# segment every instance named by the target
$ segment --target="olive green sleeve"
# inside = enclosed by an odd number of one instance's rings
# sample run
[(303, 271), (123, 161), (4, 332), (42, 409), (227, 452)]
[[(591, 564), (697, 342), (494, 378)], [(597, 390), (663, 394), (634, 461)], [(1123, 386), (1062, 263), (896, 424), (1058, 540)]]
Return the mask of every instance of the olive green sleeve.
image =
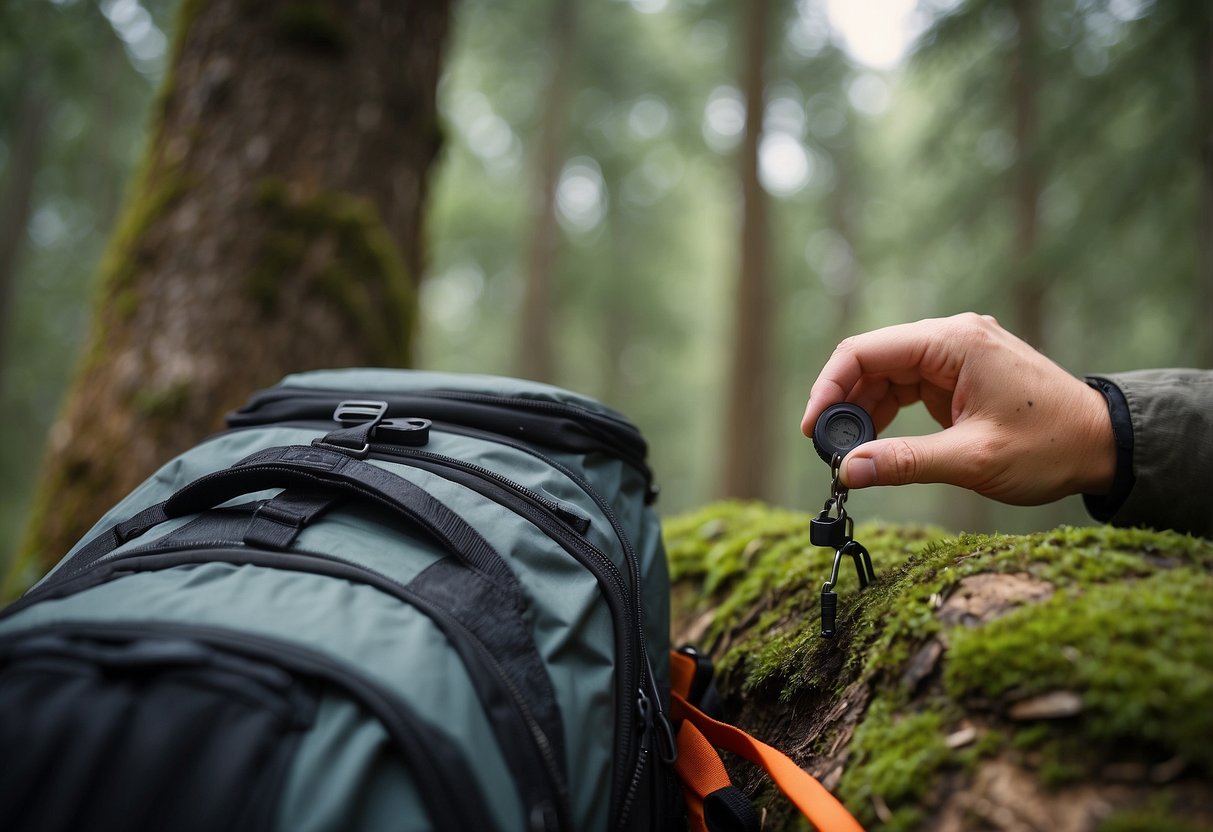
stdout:
[(1088, 498), (1087, 505), (1095, 517), (1118, 526), (1146, 526), (1161, 529), (1171, 529), (1213, 538), (1213, 370), (1167, 369), (1112, 374), (1093, 377), (1113, 384), (1123, 395), (1131, 428), (1131, 486), (1120, 504), (1097, 511), (1097, 498)]

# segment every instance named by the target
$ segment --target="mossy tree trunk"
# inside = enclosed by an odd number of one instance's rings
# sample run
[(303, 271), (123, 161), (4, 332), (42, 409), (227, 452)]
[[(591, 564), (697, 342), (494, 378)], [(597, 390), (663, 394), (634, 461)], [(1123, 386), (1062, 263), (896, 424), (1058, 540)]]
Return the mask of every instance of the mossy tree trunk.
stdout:
[(423, 260), (420, 229), (429, 169), (441, 139), (434, 100), (449, 17), (449, 0), (417, 2), (314, 0), (186, 2), (146, 158), (103, 267), (89, 349), (52, 438), (32, 522), (18, 567), (27, 579), (53, 563), (115, 500), (167, 459), (221, 426), (224, 412), (289, 371), (343, 365), (402, 365), (408, 363), (416, 284)]
[[(808, 515), (732, 502), (667, 521), (666, 536), (675, 582), (675, 643), (695, 643), (717, 661), (719, 684), (735, 721), (790, 755), (818, 778), (870, 829), (1110, 832), (1213, 829), (1213, 639), (1213, 542), (1170, 533), (1065, 527), (1030, 536), (944, 536), (939, 530), (863, 525), (855, 533), (871, 550), (879, 580), (862, 595), (848, 563), (841, 574), (837, 638), (820, 638), (818, 594), (834, 553), (808, 544)], [(769, 808), (765, 831), (799, 828), (783, 800), (741, 763), (734, 778)]]

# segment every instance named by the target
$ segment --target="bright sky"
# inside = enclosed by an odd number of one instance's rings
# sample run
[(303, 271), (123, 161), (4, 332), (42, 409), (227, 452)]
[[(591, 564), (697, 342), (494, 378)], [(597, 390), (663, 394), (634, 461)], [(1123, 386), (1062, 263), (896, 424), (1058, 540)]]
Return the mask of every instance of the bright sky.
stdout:
[(825, 7), (831, 24), (843, 40), (847, 52), (857, 62), (876, 69), (892, 69), (904, 59), (911, 44), (922, 28), (922, 15), (916, 11), (916, 0), (826, 0)]

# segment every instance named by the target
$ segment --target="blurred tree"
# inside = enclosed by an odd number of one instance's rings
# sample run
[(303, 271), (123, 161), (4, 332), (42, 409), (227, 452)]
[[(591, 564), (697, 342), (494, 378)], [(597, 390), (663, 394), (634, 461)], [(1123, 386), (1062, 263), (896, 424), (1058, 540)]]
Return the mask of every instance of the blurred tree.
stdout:
[[(163, 67), (166, 40), (160, 28), (176, 7), (175, 0), (105, 0), (99, 3), (34, 1), (0, 6), (0, 112), (9, 117), (0, 117), (0, 182), (9, 182), (9, 216), (15, 215), (12, 183), (28, 179), (32, 186), (27, 221), (5, 220), (2, 231), (12, 259), (8, 309), (2, 324), (0, 404), (10, 441), (0, 444), (0, 574), (7, 567), (25, 519), (44, 441), (70, 376), (71, 363), (83, 339), (90, 282), (117, 210), (121, 189), (145, 141), (144, 121)], [(35, 123), (17, 115), (23, 99), (36, 101), (45, 118), (34, 168), (29, 153), (15, 153), (21, 135), (31, 136)]]
[(533, 173), (532, 209), (518, 347), (518, 372), (523, 377), (550, 383), (554, 377), (552, 318), (553, 291), (553, 263), (558, 247), (558, 231), (556, 211), (556, 193), (565, 156), (568, 110), (571, 80), (570, 72), (577, 35), (577, 5), (575, 0), (556, 0), (553, 4), (548, 66)]
[(7, 174), (0, 184), (0, 361), (4, 360), (3, 347), (6, 342), (11, 313), (10, 308), (16, 273), (28, 238), (26, 232), (33, 204), (35, 178), (45, 143), (48, 121), (48, 110), (41, 69), (33, 60), (21, 68), (12, 121), (15, 126), (7, 166)]
[(754, 0), (744, 5), (746, 40), (743, 79), (745, 106), (745, 128), (738, 161), (742, 195), (740, 260), (735, 293), (731, 372), (727, 388), (725, 431), (721, 444), (724, 451), (719, 492), (726, 497), (753, 498), (763, 497), (770, 470), (769, 432), (773, 349), (772, 291), (768, 260), (767, 194), (759, 178), (759, 148), (762, 140), (765, 109), (765, 67), (768, 57), (769, 8), (767, 0)]
[[(1197, 115), (1196, 134), (1196, 150), (1201, 166), (1200, 205), (1198, 221), (1198, 281), (1203, 293), (1203, 302), (1199, 307), (1206, 322), (1213, 321), (1213, 6), (1206, 2), (1195, 2), (1191, 4), (1192, 20), (1191, 29), (1194, 41), (1195, 111)], [(1213, 326), (1202, 327), (1201, 359), (1205, 367), (1213, 367)]]
[(1046, 285), (1036, 263), (1041, 185), (1041, 150), (1038, 137), (1038, 34), (1038, 10), (1036, 0), (1011, 0), (1016, 25), (1010, 72), (1014, 118), (1015, 164), (1014, 168), (1015, 242), (1013, 254), (1016, 272), (1014, 291), (1016, 298), (1017, 316), (1014, 326), (1021, 338), (1040, 349), (1045, 349)]
[(408, 361), (414, 290), (423, 263), (419, 232), (430, 164), (439, 143), (434, 97), (450, 6), (439, 0), (421, 4), (309, 2), (246, 3), (224, 0), (183, 8), (172, 64), (144, 167), (108, 253), (94, 315), (92, 342), (51, 447), (21, 564), (26, 578), (56, 560), (111, 502), (173, 454), (220, 426), (220, 416), (254, 389), (296, 369), (365, 363), (402, 364)]

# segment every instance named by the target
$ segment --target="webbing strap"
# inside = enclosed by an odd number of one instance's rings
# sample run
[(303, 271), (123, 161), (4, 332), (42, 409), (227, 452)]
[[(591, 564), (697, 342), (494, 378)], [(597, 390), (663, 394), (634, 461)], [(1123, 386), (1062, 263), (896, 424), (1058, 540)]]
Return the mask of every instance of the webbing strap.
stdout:
[(339, 501), (331, 495), (304, 491), (286, 490), (260, 505), (254, 512), (243, 535), (243, 542), (247, 545), (281, 551), (288, 550), (302, 529), (335, 505)]
[(837, 799), (815, 779), (782, 753), (733, 726), (714, 720), (691, 705), (680, 694), (673, 694), (671, 713), (674, 718), (687, 720), (699, 730), (712, 746), (729, 751), (763, 768), (781, 791), (820, 832), (862, 832), (862, 827)]
[(670, 650), (671, 690), (685, 699), (689, 698), (692, 689), (697, 668), (697, 662), (690, 656), (676, 650)]
[(690, 721), (684, 721), (677, 732), (678, 758), (675, 764), (675, 769), (683, 785), (684, 796), (688, 807), (690, 832), (708, 832), (703, 809), (703, 799), (713, 792), (732, 785), (719, 755), (699, 730)]
[(282, 446), (259, 451), (228, 468), (204, 476), (183, 487), (170, 498), (97, 535), (56, 572), (52, 580), (68, 578), (131, 539), (142, 534), (165, 520), (204, 511), (241, 495), (274, 488), (294, 489), (373, 504), (411, 522), (457, 559), (495, 581), (513, 594), (521, 594), (518, 579), (494, 548), (465, 519), (416, 484), (382, 468), (325, 448), (305, 446)]

